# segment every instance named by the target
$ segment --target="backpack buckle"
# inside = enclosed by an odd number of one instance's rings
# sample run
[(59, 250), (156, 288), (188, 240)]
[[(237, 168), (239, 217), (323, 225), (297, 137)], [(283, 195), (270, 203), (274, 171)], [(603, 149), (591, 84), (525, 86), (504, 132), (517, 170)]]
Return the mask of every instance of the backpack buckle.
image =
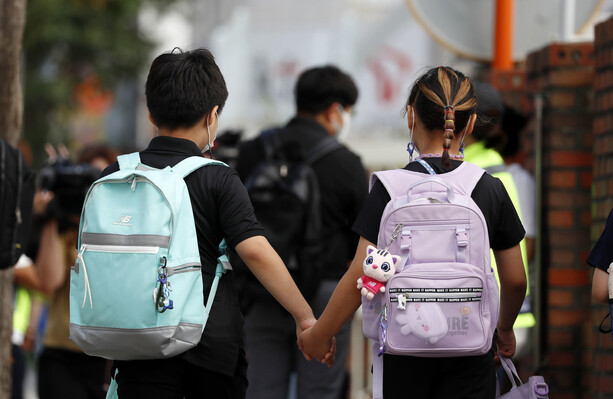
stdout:
[(409, 230), (403, 230), (401, 235), (400, 244), (400, 249), (404, 251), (410, 251), (412, 246), (412, 238), (411, 231)]
[(457, 230), (456, 228), (456, 237), (457, 245), (460, 247), (464, 247), (468, 246), (468, 238), (467, 234), (466, 229), (462, 228), (458, 228)]

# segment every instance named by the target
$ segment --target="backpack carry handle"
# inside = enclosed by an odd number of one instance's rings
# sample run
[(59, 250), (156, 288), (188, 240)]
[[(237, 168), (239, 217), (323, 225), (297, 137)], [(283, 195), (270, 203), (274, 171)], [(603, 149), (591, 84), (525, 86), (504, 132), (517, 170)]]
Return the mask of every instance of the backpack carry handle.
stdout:
[(117, 159), (120, 170), (129, 170), (136, 169), (139, 164), (141, 163), (140, 156), (139, 152), (134, 152), (132, 153), (126, 154), (118, 156)]
[(453, 202), (454, 196), (452, 187), (446, 182), (444, 180), (437, 177), (429, 177), (411, 184), (407, 190), (407, 199), (410, 203), (413, 189), (421, 185), (431, 183), (435, 183), (443, 186), (446, 190), (448, 202)]

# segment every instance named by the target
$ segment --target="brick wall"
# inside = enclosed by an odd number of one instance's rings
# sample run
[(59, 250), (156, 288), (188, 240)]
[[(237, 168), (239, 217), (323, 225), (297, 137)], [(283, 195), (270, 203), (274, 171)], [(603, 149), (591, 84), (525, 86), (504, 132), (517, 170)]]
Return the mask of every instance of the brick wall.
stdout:
[[(542, 233), (541, 237), (542, 271), (542, 283), (540, 288), (543, 305), (542, 333), (543, 355), (533, 371), (543, 374), (550, 385), (552, 396), (558, 399), (583, 398), (590, 389), (590, 382), (585, 377), (586, 357), (583, 348), (589, 334), (586, 327), (590, 319), (590, 271), (585, 265), (585, 259), (590, 249), (591, 201), (592, 168), (593, 164), (592, 113), (594, 70), (594, 47), (592, 43), (552, 44), (529, 54), (526, 63), (526, 90), (524, 98), (520, 102), (523, 111), (534, 117), (534, 94), (540, 94), (544, 101), (541, 125), (542, 131)], [(536, 155), (532, 147), (526, 162), (527, 169), (534, 171)], [(531, 130), (533, 135), (536, 121), (533, 121)]]
[[(595, 66), (594, 89), (593, 146), (594, 163), (593, 168), (592, 201), (592, 214), (591, 242), (595, 242), (602, 232), (608, 214), (613, 207), (613, 18), (595, 26)], [(585, 326), (586, 334), (589, 338), (586, 343), (584, 363), (586, 370), (585, 382), (591, 387), (592, 398), (613, 398), (613, 342), (610, 335), (604, 335), (598, 332), (596, 327), (608, 310), (606, 305), (592, 303), (590, 322)]]

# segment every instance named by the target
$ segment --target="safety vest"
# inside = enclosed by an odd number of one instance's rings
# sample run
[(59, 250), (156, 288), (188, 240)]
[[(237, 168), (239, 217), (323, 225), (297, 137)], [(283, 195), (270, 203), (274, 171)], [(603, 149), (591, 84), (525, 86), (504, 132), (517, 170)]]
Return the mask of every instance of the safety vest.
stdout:
[[(487, 149), (482, 142), (477, 142), (466, 147), (464, 153), (465, 157), (464, 160), (472, 163), (482, 168), (489, 170), (492, 175), (501, 180), (521, 219), (521, 211), (517, 189), (512, 176), (504, 167), (504, 161), (501, 155), (496, 151), (492, 149)], [(514, 328), (528, 328), (535, 326), (535, 319), (532, 312), (524, 312), (519, 314), (514, 324)], [(526, 298), (529, 294), (529, 277), (527, 255), (525, 237), (520, 243), (520, 246), (527, 282)], [(498, 280), (498, 274), (495, 259), (492, 252), (492, 265)]]
[(22, 345), (29, 323), (31, 306), (31, 298), (29, 292), (24, 288), (20, 287), (16, 287), (15, 292), (13, 322), (13, 331), (12, 342), (17, 345)]

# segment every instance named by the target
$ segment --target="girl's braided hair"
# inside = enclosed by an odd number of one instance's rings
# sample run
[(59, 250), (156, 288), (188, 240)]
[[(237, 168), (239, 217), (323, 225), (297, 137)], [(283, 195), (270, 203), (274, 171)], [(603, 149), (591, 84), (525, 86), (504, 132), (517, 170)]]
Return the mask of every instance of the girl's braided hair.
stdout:
[(449, 67), (440, 67), (429, 70), (416, 81), (411, 90), (405, 106), (411, 105), (419, 116), (426, 129), (430, 131), (444, 129), (444, 138), (442, 158), (442, 162), (446, 169), (451, 169), (451, 160), (448, 152), (456, 130), (462, 131), (467, 125), (471, 115), (475, 113), (477, 101), (472, 84), (466, 75)]

